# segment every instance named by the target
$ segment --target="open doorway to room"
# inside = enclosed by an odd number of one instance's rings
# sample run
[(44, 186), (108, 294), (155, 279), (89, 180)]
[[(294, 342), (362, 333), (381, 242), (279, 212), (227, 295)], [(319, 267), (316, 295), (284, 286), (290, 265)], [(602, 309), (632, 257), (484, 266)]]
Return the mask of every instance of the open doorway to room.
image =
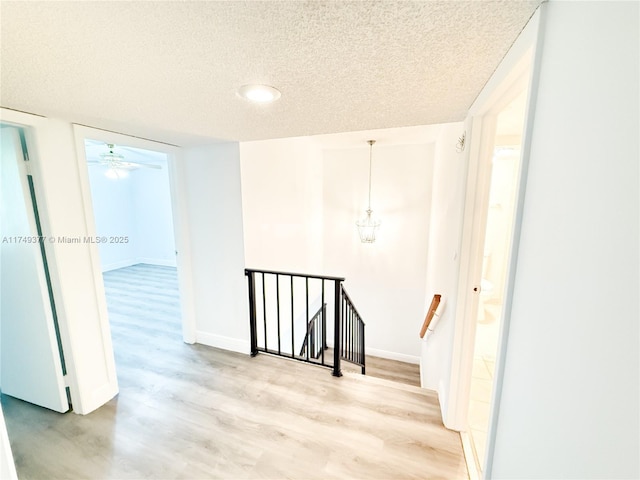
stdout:
[(491, 161), (489, 189), (486, 216), (486, 229), (484, 234), (482, 268), (476, 323), (473, 362), (468, 415), (469, 431), (477, 467), (480, 471), (484, 470), (487, 437), (493, 391), (493, 384), (504, 302), (507, 272), (513, 235), (513, 228), (520, 161), (522, 134), (526, 109), (527, 92), (524, 90), (497, 115), (495, 139)]
[[(95, 230), (95, 241), (99, 254), (99, 266), (103, 281), (106, 304), (118, 371), (138, 368), (152, 357), (165, 355), (171, 348), (181, 348), (183, 336), (183, 320), (178, 276), (177, 253), (168, 155), (162, 152), (85, 138), (83, 143)], [(131, 379), (133, 375), (118, 375), (122, 389), (124, 379)]]

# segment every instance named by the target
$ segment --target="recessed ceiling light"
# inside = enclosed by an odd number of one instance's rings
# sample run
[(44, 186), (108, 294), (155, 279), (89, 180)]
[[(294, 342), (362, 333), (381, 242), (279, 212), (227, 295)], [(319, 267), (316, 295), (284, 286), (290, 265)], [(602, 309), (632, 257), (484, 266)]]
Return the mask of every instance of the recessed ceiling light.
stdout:
[(248, 84), (240, 87), (238, 90), (237, 94), (241, 97), (253, 102), (260, 103), (268, 103), (274, 101), (281, 97), (281, 92), (275, 88), (267, 85), (253, 84)]

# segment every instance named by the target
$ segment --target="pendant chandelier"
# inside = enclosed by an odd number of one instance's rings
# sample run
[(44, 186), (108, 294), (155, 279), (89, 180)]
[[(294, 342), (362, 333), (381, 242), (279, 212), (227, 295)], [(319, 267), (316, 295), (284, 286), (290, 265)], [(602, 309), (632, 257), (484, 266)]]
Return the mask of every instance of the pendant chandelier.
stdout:
[(356, 222), (361, 242), (364, 243), (374, 243), (376, 232), (381, 222), (372, 216), (371, 203), (371, 176), (372, 154), (372, 150), (375, 140), (369, 140), (368, 143), (370, 145), (369, 166), (369, 186), (368, 207), (363, 217)]

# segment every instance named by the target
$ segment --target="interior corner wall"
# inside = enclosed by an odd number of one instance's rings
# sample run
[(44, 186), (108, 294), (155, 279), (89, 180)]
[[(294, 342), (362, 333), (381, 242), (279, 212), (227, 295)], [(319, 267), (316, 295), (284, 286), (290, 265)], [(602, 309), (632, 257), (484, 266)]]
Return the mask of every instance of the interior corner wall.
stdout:
[(639, 409), (639, 242), (639, 64), (639, 4), (635, 2), (569, 2), (553, 1), (543, 4), (546, 15), (527, 182), (508, 339), (490, 478), (640, 478)]
[(181, 162), (182, 178), (186, 187), (187, 220), (189, 225), (191, 268), (197, 343), (247, 353), (250, 349), (247, 290), (244, 273), (245, 263), (244, 258), (242, 205), (239, 146), (236, 142), (205, 146), (184, 148)]
[(169, 266), (176, 266), (175, 250), (168, 168), (167, 162), (161, 162), (161, 169), (141, 169), (130, 171), (127, 176), (115, 179), (109, 178), (105, 175), (106, 167), (92, 166), (88, 168), (97, 236), (127, 238), (126, 242), (108, 242), (99, 244), (100, 259), (103, 272), (140, 263)]
[(242, 174), (242, 194), (244, 221), (246, 263), (248, 267), (272, 270), (305, 273), (322, 273), (322, 161), (320, 152), (314, 148), (308, 137), (290, 138), (240, 143)]
[(440, 317), (434, 323), (432, 332), (427, 332), (421, 343), (421, 382), (423, 387), (438, 391), (443, 417), (447, 419), (447, 409), (450, 387), (455, 324), (455, 311), (458, 286), (460, 262), (460, 249), (462, 234), (462, 220), (465, 197), (467, 163), (465, 154), (456, 152), (457, 141), (464, 131), (464, 123), (452, 123), (444, 125), (436, 144), (433, 188), (431, 202), (430, 232), (427, 250), (426, 289), (424, 312), (426, 312), (434, 295), (440, 294), (445, 304)]
[(167, 161), (156, 160), (162, 169), (141, 168), (131, 172), (132, 182), (132, 200), (135, 228), (134, 232), (137, 263), (176, 267), (175, 244), (168, 165)]
[(355, 222), (363, 216), (368, 206), (369, 146), (323, 150), (323, 221), (324, 269), (327, 274), (346, 277), (345, 286), (366, 324), (367, 352), (372, 355), (419, 363), (420, 341), (418, 334), (424, 314), (425, 274), (427, 267), (427, 250), (434, 155), (434, 143), (410, 145), (392, 145), (376, 144), (372, 151), (372, 183), (371, 206), (375, 216), (382, 220), (373, 244), (361, 243)]

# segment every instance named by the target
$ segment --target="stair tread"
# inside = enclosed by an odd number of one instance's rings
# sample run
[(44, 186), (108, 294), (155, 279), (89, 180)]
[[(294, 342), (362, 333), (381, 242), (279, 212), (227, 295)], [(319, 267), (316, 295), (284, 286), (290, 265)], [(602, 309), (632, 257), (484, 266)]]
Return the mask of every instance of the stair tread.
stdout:
[(423, 388), (377, 377), (367, 375), (363, 375), (359, 373), (343, 370), (343, 375), (363, 381), (380, 385), (404, 391), (411, 392), (430, 397), (438, 398), (437, 392), (433, 390)]

